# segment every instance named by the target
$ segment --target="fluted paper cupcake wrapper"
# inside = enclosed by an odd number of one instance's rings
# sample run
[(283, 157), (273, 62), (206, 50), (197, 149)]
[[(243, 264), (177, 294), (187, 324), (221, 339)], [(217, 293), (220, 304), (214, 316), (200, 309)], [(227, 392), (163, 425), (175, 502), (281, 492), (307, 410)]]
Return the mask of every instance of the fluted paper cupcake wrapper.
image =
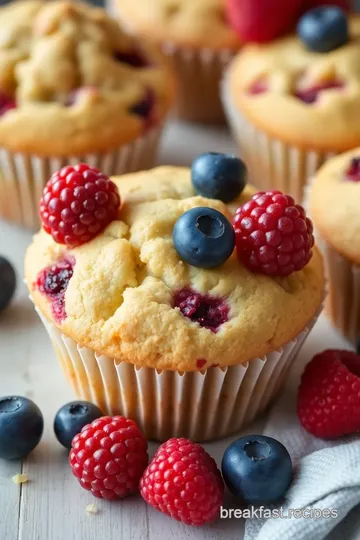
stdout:
[(182, 373), (168, 370), (163, 371), (145, 367), (138, 368), (130, 363), (116, 361), (81, 345), (71, 338), (65, 335), (38, 311), (40, 317), (49, 335), (66, 376), (78, 397), (96, 403), (104, 413), (111, 415), (122, 414), (135, 420), (148, 439), (161, 441), (181, 436), (200, 441), (216, 439), (238, 431), (266, 408), (279, 390), (299, 350), (316, 320), (316, 318), (292, 341), (264, 357), (250, 360), (247, 364), (223, 368), (213, 367), (203, 371)]
[(304, 189), (309, 178), (313, 177), (322, 164), (335, 155), (335, 152), (325, 152), (300, 148), (275, 138), (251, 124), (234, 105), (229, 89), (226, 75), (222, 81), (221, 90), (222, 101), (229, 124), (234, 137), (239, 147), (239, 152), (248, 167), (249, 179), (259, 190), (278, 189), (293, 196), (297, 202), (302, 202), (304, 195)]
[(156, 126), (133, 142), (106, 153), (97, 153), (63, 157), (59, 158), (53, 157), (42, 157), (20, 153), (12, 153), (4, 148), (0, 148), (0, 217), (32, 230), (36, 230), (40, 226), (39, 215), (39, 203), (44, 187), (51, 175), (63, 166), (85, 162), (92, 166), (98, 167), (104, 174), (111, 176), (151, 168), (155, 163), (158, 145), (163, 126)]
[(325, 305), (325, 310), (331, 319), (335, 327), (351, 342), (356, 343), (360, 336), (360, 267), (344, 257), (337, 251), (318, 233), (321, 239), (320, 244), (323, 252), (328, 282), (329, 293)]
[(234, 55), (232, 51), (226, 49), (218, 51), (204, 48), (200, 49), (184, 48), (169, 42), (163, 42), (162, 47), (163, 53), (171, 59), (178, 77), (178, 96), (174, 111), (175, 115), (183, 120), (213, 124), (225, 123), (225, 116), (220, 95), (220, 85), (224, 72)]

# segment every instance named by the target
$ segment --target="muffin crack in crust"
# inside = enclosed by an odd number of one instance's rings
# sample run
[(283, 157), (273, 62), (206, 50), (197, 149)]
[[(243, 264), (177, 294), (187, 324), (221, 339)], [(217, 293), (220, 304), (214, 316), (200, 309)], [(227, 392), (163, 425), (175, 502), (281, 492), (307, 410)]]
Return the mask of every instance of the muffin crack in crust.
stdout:
[[(141, 134), (149, 124), (148, 117), (154, 122), (163, 118), (169, 107), (173, 93), (172, 78), (164, 65), (164, 59), (159, 52), (148, 47), (142, 50), (136, 40), (123, 32), (117, 23), (102, 10), (79, 3), (63, 2), (45, 2), (31, 1), (19, 2), (0, 8), (2, 27), (0, 34), (0, 91), (2, 115), (0, 119), (0, 143), (11, 150), (60, 156), (69, 155), (69, 147), (73, 155), (84, 153), (105, 151), (131, 141)], [(55, 125), (57, 137), (53, 132)]]
[[(237, 200), (228, 205), (216, 200), (195, 196), (187, 168), (162, 167), (148, 172), (142, 172), (113, 179), (119, 190), (122, 202), (118, 220), (111, 223), (104, 232), (88, 243), (70, 250), (56, 243), (43, 230), (36, 236), (26, 255), (26, 278), (34, 301), (46, 318), (79, 343), (102, 353), (118, 362), (124, 361), (140, 366), (183, 371), (198, 370), (200, 358), (202, 370), (215, 364), (224, 367), (248, 362), (249, 358), (261, 357), (296, 337), (313, 318), (322, 300), (323, 290), (323, 271), (321, 258), (316, 249), (309, 264), (302, 270), (287, 277), (275, 280), (264, 275), (252, 273), (239, 263), (235, 253), (222, 265), (211, 270), (191, 266), (180, 259), (173, 244), (172, 235), (175, 221), (190, 208), (207, 206), (218, 210), (231, 219), (236, 207), (250, 199), (255, 192), (254, 188), (247, 186)], [(65, 293), (66, 318), (60, 322), (54, 320), (49, 301), (34, 285), (38, 275), (44, 268), (69, 255), (75, 259), (74, 271)], [(204, 322), (204, 326), (184, 315), (178, 307), (174, 307), (174, 298), (177, 291), (191, 289), (202, 297), (215, 298), (215, 311), (220, 305), (220, 312), (203, 312), (201, 307), (198, 315)], [(207, 315), (218, 317), (220, 322), (215, 332), (208, 328)]]

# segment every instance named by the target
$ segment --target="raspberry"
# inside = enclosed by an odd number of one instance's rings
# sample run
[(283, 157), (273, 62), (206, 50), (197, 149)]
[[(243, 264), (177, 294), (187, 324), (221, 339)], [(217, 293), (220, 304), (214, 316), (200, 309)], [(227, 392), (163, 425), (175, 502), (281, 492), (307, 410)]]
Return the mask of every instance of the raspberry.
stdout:
[(284, 34), (292, 29), (303, 7), (303, 0), (232, 0), (226, 0), (228, 17), (230, 24), (243, 42), (264, 42), (269, 41)]
[(123, 498), (133, 493), (137, 492), (140, 479), (148, 463), (147, 443), (144, 437), (134, 422), (121, 416), (109, 417), (105, 416), (95, 420), (90, 424), (84, 426), (80, 433), (74, 437), (69, 457), (70, 465), (73, 473), (78, 479), (83, 488), (91, 491), (94, 496), (108, 500)]
[(186, 317), (215, 333), (217, 332), (221, 325), (228, 321), (229, 307), (224, 299), (201, 294), (189, 288), (184, 288), (175, 293), (173, 307), (178, 307), (184, 317)]
[(345, 174), (347, 180), (355, 182), (359, 182), (360, 180), (360, 158), (353, 158)]
[(16, 108), (16, 102), (12, 99), (7, 96), (2, 92), (0, 90), (0, 116), (4, 115), (6, 112), (12, 109)]
[(67, 257), (48, 267), (41, 271), (38, 276), (36, 282), (36, 286), (40, 292), (49, 298), (52, 303), (52, 312), (54, 317), (57, 322), (61, 322), (66, 319), (65, 300), (65, 293), (73, 273), (73, 269), (75, 265), (75, 259), (72, 257)]
[(334, 438), (360, 431), (360, 356), (351, 351), (333, 350), (327, 350), (313, 357), (311, 362), (307, 365), (303, 374), (299, 390), (297, 409), (299, 419), (304, 428), (315, 436), (325, 438)]
[(233, 224), (235, 229), (238, 259), (253, 272), (263, 273), (272, 276), (286, 276), (301, 269), (308, 263), (312, 256), (312, 249), (314, 242), (312, 222), (306, 217), (304, 209), (299, 205), (295, 205), (293, 198), (278, 191), (256, 193), (252, 199), (236, 210)]
[(120, 198), (116, 185), (107, 177), (98, 170), (85, 164), (79, 164), (73, 167), (68, 166), (53, 174), (46, 186), (40, 204), (40, 213), (44, 229), (57, 243), (75, 247), (83, 244), (91, 240), (98, 234), (112, 221), (116, 219), (120, 203)]
[(213, 521), (218, 517), (224, 496), (224, 486), (222, 478), (214, 460), (201, 446), (183, 438), (177, 439), (173, 438), (161, 445), (140, 481), (140, 492), (144, 500), (156, 509), (177, 520), (189, 525), (199, 526)]

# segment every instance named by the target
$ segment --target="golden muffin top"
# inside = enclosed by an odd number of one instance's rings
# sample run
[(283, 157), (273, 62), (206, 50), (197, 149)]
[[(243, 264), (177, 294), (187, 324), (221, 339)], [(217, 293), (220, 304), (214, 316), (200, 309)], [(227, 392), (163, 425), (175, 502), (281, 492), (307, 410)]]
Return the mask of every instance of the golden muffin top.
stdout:
[(171, 72), (165, 64), (162, 55), (148, 47), (143, 48), (101, 9), (79, 3), (65, 2), (43, 2), (32, 0), (12, 3), (0, 8), (0, 145), (13, 151), (34, 153), (40, 155), (64, 156), (106, 151), (133, 140), (144, 131), (145, 120), (138, 111), (143, 99), (152, 99), (152, 120), (160, 119), (165, 115), (172, 101), (174, 88)]
[(133, 32), (157, 42), (167, 42), (181, 46), (197, 48), (206, 48), (216, 50), (223, 49), (238, 50), (241, 43), (227, 20), (225, 8), (225, 0), (128, 0), (114, 0), (114, 11), (127, 26)]
[[(311, 261), (301, 270), (281, 279), (253, 273), (240, 263), (234, 252), (226, 262), (216, 268), (206, 269), (195, 267), (180, 259), (173, 242), (173, 228), (179, 217), (188, 209), (205, 206), (216, 209), (231, 220), (236, 208), (250, 199), (255, 192), (253, 187), (247, 185), (239, 197), (229, 205), (217, 200), (196, 196), (191, 182), (189, 169), (162, 167), (150, 171), (127, 175), (113, 179), (121, 194), (122, 206), (117, 220), (112, 222), (100, 235), (82, 246), (71, 249), (57, 243), (43, 229), (35, 238), (26, 255), (25, 270), (26, 280), (35, 304), (45, 317), (83, 346), (89, 347), (116, 360), (154, 368), (184, 371), (191, 371), (217, 365), (222, 367), (244, 363), (255, 357), (260, 357), (279, 348), (297, 336), (314, 317), (322, 301), (324, 285), (322, 258), (316, 248)], [(39, 289), (37, 282), (43, 270), (59, 264), (72, 273), (64, 297), (65, 317), (57, 319), (51, 302)], [(215, 331), (198, 321), (185, 317), (186, 307), (179, 305), (195, 294), (201, 302), (211, 302), (224, 316)]]
[(360, 265), (360, 251), (359, 247), (360, 231), (360, 218), (359, 214), (360, 200), (360, 148), (351, 151), (332, 158), (317, 172), (312, 184), (309, 197), (310, 210), (316, 227), (329, 244), (351, 261)]
[(313, 148), (328, 151), (337, 151), (348, 150), (360, 144), (360, 65), (358, 60), (360, 53), (360, 16), (351, 16), (349, 22), (350, 39), (346, 44), (327, 53), (319, 53), (308, 50), (301, 40), (294, 34), (262, 45), (247, 45), (234, 60), (229, 70), (227, 81), (231, 99), (237, 109), (256, 126), (281, 140), (305, 149)]

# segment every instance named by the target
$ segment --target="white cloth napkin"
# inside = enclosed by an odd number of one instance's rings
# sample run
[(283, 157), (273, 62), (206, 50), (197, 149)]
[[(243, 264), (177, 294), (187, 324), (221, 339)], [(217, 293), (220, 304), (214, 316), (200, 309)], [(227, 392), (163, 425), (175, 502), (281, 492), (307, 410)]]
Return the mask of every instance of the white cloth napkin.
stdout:
[(313, 437), (300, 426), (296, 413), (296, 392), (293, 385), (286, 389), (282, 396), (269, 414), (263, 433), (279, 440), (286, 446), (292, 458), (295, 468), (295, 479), (282, 505), (284, 515), (288, 515), (288, 509), (300, 509), (335, 510), (337, 517), (320, 517), (316, 519), (307, 517), (256, 519), (247, 519), (245, 526), (245, 540), (360, 540), (360, 438), (344, 439), (340, 441), (329, 442)]

